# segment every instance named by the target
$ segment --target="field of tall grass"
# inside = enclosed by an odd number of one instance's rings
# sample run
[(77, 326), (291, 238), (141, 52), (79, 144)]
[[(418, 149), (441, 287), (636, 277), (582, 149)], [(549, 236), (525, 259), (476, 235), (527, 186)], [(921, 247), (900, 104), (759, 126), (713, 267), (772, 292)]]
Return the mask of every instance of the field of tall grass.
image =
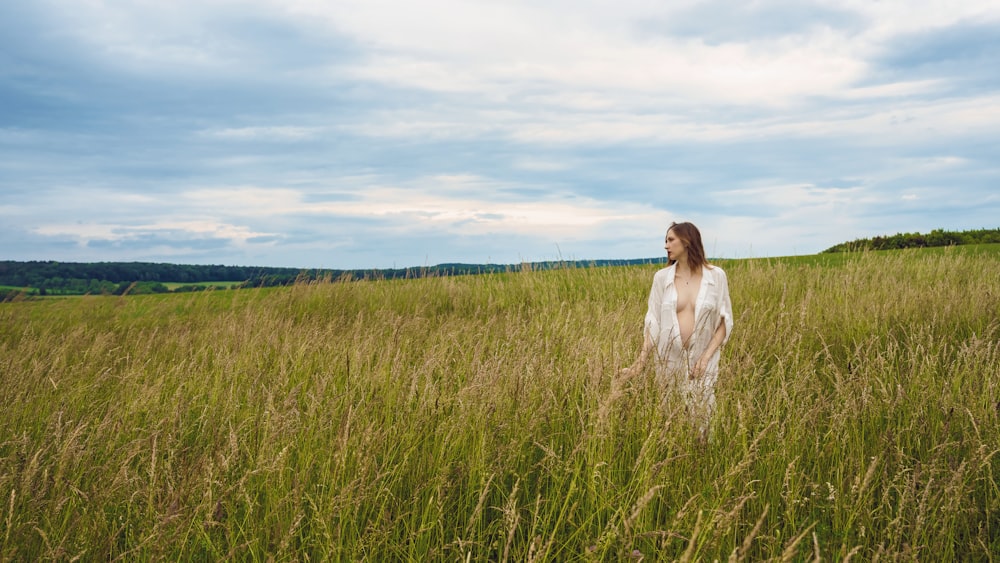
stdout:
[(1000, 552), (1000, 259), (988, 253), (903, 251), (851, 255), (831, 265), (748, 259), (721, 263), (728, 273), (737, 324), (724, 354), (711, 442), (698, 442), (680, 403), (656, 387), (652, 372), (625, 381), (617, 375), (638, 353), (648, 288), (656, 267), (615, 267), (392, 281), (311, 283), (285, 288), (121, 297), (93, 297), (0, 303), (0, 560), (344, 560), (487, 561), (768, 560), (990, 560)]

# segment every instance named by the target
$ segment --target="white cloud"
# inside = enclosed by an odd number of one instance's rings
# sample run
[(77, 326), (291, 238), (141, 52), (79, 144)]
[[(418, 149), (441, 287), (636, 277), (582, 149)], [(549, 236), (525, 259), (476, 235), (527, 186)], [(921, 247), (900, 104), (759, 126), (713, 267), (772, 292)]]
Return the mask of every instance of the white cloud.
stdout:
[(944, 27), (958, 22), (973, 19), (996, 19), (1000, 11), (996, 3), (982, 0), (922, 0), (918, 3), (907, 0), (883, 0), (876, 2), (861, 0), (830, 1), (831, 4), (856, 11), (866, 16), (869, 23), (867, 34), (875, 39), (883, 39), (889, 36), (932, 28)]
[(255, 232), (247, 227), (225, 223), (211, 218), (198, 220), (165, 220), (142, 224), (89, 223), (82, 222), (63, 224), (46, 224), (33, 229), (34, 233), (47, 236), (66, 236), (78, 239), (81, 244), (96, 241), (123, 241), (139, 239), (145, 237), (161, 237), (165, 235), (176, 238), (181, 242), (198, 238), (211, 238), (224, 239), (234, 244), (240, 245), (255, 237), (274, 236), (270, 233)]
[[(842, 47), (840, 37), (812, 38), (806, 43), (761, 50), (745, 44), (706, 45), (696, 41), (667, 39), (639, 42), (632, 37), (609, 34), (598, 28), (562, 35), (557, 26), (528, 41), (532, 46), (530, 58), (518, 59), (522, 45), (502, 45), (476, 58), (467, 55), (479, 45), (512, 40), (503, 35), (503, 25), (481, 30), (480, 40), (456, 50), (463, 55), (455, 56), (446, 41), (435, 41), (436, 50), (398, 44), (390, 53), (373, 56), (352, 69), (357, 78), (436, 92), (474, 93), (489, 98), (540, 89), (554, 97), (567, 97), (603, 108), (641, 92), (674, 102), (695, 99), (702, 103), (746, 103), (779, 108), (804, 95), (817, 95), (845, 88), (862, 76), (865, 64)], [(601, 92), (600, 98), (575, 93), (581, 92)]]
[(322, 132), (322, 128), (314, 127), (286, 126), (254, 126), (250, 127), (207, 129), (199, 132), (200, 136), (213, 138), (237, 140), (289, 141), (307, 140), (316, 136)]
[(192, 209), (202, 213), (215, 211), (228, 216), (249, 217), (288, 214), (301, 209), (302, 192), (296, 190), (278, 187), (244, 186), (246, 187), (218, 187), (189, 190), (178, 194), (178, 198)]
[[(521, 143), (542, 145), (641, 142), (702, 142), (799, 138), (856, 138), (863, 143), (924, 143), (930, 134), (940, 138), (990, 132), (1000, 127), (1000, 95), (988, 95), (960, 98), (901, 100), (890, 105), (841, 107), (816, 105), (805, 109), (782, 112), (764, 112), (737, 117), (722, 115), (714, 116), (668, 109), (650, 112), (629, 111), (625, 108), (605, 112), (567, 113), (548, 108), (526, 108), (500, 113), (452, 107), (446, 114), (407, 110), (376, 115), (368, 123), (341, 126), (339, 130), (375, 138), (474, 139), (486, 134), (499, 135)], [(894, 91), (893, 87), (885, 87), (882, 92)], [(875, 95), (870, 89), (864, 96)], [(858, 93), (851, 89), (849, 97)]]
[(596, 201), (578, 197), (555, 197), (549, 200), (513, 201), (498, 202), (483, 198), (455, 198), (443, 197), (436, 192), (394, 188), (379, 188), (366, 191), (363, 201), (319, 205), (310, 207), (311, 212), (351, 217), (405, 218), (425, 227), (441, 228), (456, 232), (481, 233), (497, 230), (530, 234), (561, 232), (566, 234), (579, 233), (607, 222), (633, 220), (652, 211), (629, 205), (613, 208)]
[(866, 194), (864, 188), (857, 186), (841, 188), (825, 188), (812, 185), (765, 185), (761, 186), (720, 191), (712, 194), (713, 200), (731, 205), (743, 204), (757, 206), (763, 205), (787, 209), (801, 210), (806, 207), (828, 207), (840, 205), (854, 205), (864, 203), (874, 203), (870, 195)]
[[(232, 188), (208, 188), (179, 193), (179, 200), (188, 204), (191, 213), (203, 213), (216, 209), (232, 221), (280, 221), (280, 217), (336, 217), (353, 220), (377, 220), (383, 228), (449, 232), (462, 235), (476, 235), (499, 231), (512, 235), (529, 235), (550, 237), (587, 238), (594, 228), (632, 223), (661, 224), (666, 218), (665, 212), (643, 205), (624, 202), (616, 203), (540, 188), (549, 193), (546, 197), (523, 196), (511, 191), (512, 186), (488, 178), (471, 175), (437, 175), (394, 185), (370, 179), (363, 189), (343, 193), (352, 197), (336, 198), (337, 191), (326, 191), (332, 200), (309, 201), (304, 191), (286, 188), (244, 187)], [(247, 231), (247, 237), (265, 234)]]
[[(0, 119), (0, 234), (126, 243), (164, 255), (198, 246), (257, 247), (265, 237), (276, 242), (272, 260), (309, 248), (293, 261), (305, 265), (324, 249), (349, 249), (361, 268), (394, 251), (393, 261), (424, 254), (422, 245), (441, 245), (442, 261), (455, 260), (449, 253), (517, 254), (555, 242), (583, 257), (623, 253), (658, 255), (662, 227), (682, 212), (709, 232), (718, 252), (744, 252), (748, 240), (757, 252), (813, 251), (878, 228), (879, 206), (904, 208), (910, 230), (938, 228), (997, 214), (991, 190), (1000, 174), (989, 152), (1000, 130), (1000, 94), (992, 67), (976, 64), (1000, 25), (1000, 4), (973, 0), (816, 1), (757, 0), (736, 6), (730, 18), (700, 18), (726, 2), (456, 1), (336, 0), (176, 0), (43, 0), (11, 14), (31, 13), (42, 28), (5, 36), (16, 72), (0, 77), (0, 90), (20, 93)], [(975, 56), (955, 65), (922, 65), (926, 36)], [(935, 205), (945, 188), (955, 201), (978, 203), (949, 222)], [(659, 209), (637, 202), (662, 201), (665, 184), (677, 209)], [(387, 233), (399, 243), (391, 251), (368, 241)], [(962, 43), (964, 29), (977, 30), (978, 42)], [(0, 32), (20, 24), (0, 21)]]
[(944, 81), (937, 79), (928, 79), (926, 80), (915, 80), (881, 84), (872, 86), (852, 87), (841, 91), (833, 92), (830, 97), (848, 100), (874, 100), (884, 98), (903, 98), (927, 95), (943, 89), (945, 85)]
[(516, 158), (511, 164), (515, 169), (531, 171), (549, 172), (566, 170), (572, 167), (571, 163), (564, 160), (547, 159), (528, 157)]

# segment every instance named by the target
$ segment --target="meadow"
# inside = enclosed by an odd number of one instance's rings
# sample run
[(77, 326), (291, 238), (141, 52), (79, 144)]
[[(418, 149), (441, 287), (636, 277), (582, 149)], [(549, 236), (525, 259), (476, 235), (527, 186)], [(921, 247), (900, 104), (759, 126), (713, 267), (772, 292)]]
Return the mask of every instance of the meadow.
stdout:
[(724, 351), (711, 441), (698, 441), (677, 398), (657, 388), (651, 371), (626, 380), (617, 374), (638, 352), (649, 286), (656, 266), (613, 267), (366, 282), (324, 281), (287, 287), (119, 297), (98, 296), (0, 303), (0, 560), (211, 560), (528, 561), (993, 560), (1000, 554), (1000, 264), (994, 248), (981, 251), (951, 249), (861, 253), (821, 259), (725, 261), (735, 312), (735, 330)]
[(178, 288), (189, 287), (223, 289), (229, 289), (239, 287), (245, 282), (239, 281), (207, 281), (205, 282), (193, 282), (189, 283), (179, 282), (166, 282), (162, 284), (170, 291), (176, 291)]

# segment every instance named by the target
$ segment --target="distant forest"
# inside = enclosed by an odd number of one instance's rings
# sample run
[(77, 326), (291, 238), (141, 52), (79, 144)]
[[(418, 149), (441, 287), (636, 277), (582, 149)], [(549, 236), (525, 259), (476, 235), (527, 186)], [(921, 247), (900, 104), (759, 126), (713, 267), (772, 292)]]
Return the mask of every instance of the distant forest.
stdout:
[[(0, 261), (0, 301), (29, 296), (104, 294), (111, 295), (200, 291), (223, 282), (227, 289), (286, 285), (301, 281), (328, 279), (335, 280), (367, 280), (498, 273), (525, 269), (538, 270), (571, 267), (615, 266), (666, 263), (666, 257), (628, 260), (556, 261), (504, 265), (492, 264), (443, 264), (421, 268), (352, 270), (230, 266), (216, 265), (190, 265), (138, 262), (108, 262), (84, 263), (45, 261)], [(839, 244), (823, 251), (828, 253), (971, 244), (1000, 243), (1000, 229), (981, 229), (959, 232), (934, 230), (927, 234), (906, 233), (856, 240)]]
[[(352, 270), (228, 266), (216, 265), (184, 265), (164, 263), (117, 262), (80, 263), (48, 261), (0, 261), (0, 301), (11, 299), (18, 295), (29, 296), (103, 294), (112, 295), (201, 291), (209, 288), (201, 284), (226, 282), (226, 288), (263, 287), (286, 285), (301, 281), (328, 279), (335, 280), (368, 280), (497, 273), (526, 269), (539, 270), (561, 267), (583, 267), (663, 263), (665, 258), (655, 259), (573, 261), (559, 261), (504, 265), (490, 264), (445, 264), (420, 268)], [(166, 284), (182, 284), (171, 289)]]
[(884, 250), (927, 247), (949, 246), (971, 244), (1000, 243), (1000, 229), (980, 229), (959, 232), (939, 230), (932, 230), (929, 234), (913, 233), (900, 233), (890, 236), (878, 236), (871, 238), (860, 239), (836, 245), (823, 251), (825, 253), (847, 252), (869, 250)]

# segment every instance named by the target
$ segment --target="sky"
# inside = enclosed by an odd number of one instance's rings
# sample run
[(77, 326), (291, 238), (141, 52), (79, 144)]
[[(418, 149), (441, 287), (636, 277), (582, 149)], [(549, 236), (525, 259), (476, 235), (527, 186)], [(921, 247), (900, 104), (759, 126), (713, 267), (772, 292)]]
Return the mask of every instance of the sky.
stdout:
[(132, 261), (310, 268), (398, 268), (442, 264), (663, 257), (663, 235), (671, 221), (691, 221), (699, 227), (710, 258), (739, 258), (811, 254), (848, 240), (895, 233), (1000, 228), (1000, 3), (993, 0), (714, 0), (702, 1), (472, 0), (36, 0), (0, 2), (0, 260)]

